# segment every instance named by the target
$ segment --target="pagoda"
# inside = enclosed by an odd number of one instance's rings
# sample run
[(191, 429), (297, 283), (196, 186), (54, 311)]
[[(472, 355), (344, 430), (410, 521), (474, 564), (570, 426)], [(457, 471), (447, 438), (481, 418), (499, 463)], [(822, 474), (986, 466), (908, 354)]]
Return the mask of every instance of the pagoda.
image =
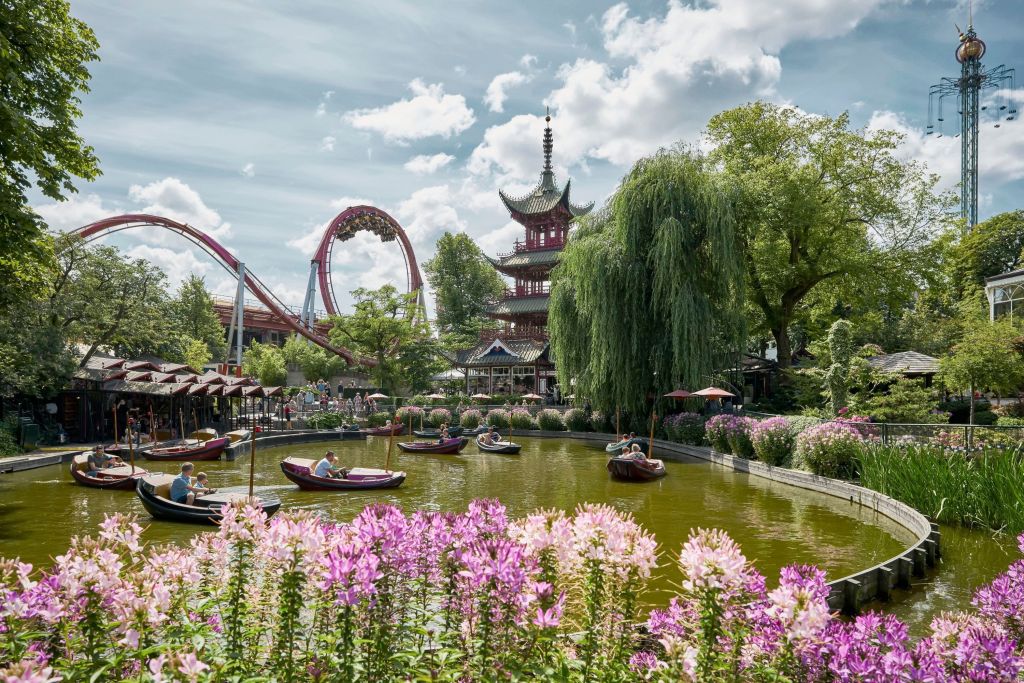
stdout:
[(572, 203), (570, 198), (571, 180), (559, 190), (552, 167), (553, 134), (550, 126), (551, 116), (546, 114), (543, 141), (544, 164), (538, 185), (525, 196), (515, 199), (499, 189), (499, 197), (515, 221), (525, 227), (524, 239), (515, 241), (512, 251), (488, 259), (496, 270), (515, 281), (501, 299), (488, 308), (488, 316), (505, 324), (501, 327), (483, 332), (479, 346), (459, 351), (453, 364), (466, 370), (466, 393), (543, 393), (551, 388), (555, 369), (548, 358), (547, 323), (550, 289), (550, 275), (566, 242), (572, 221), (592, 211), (593, 203), (581, 206)]

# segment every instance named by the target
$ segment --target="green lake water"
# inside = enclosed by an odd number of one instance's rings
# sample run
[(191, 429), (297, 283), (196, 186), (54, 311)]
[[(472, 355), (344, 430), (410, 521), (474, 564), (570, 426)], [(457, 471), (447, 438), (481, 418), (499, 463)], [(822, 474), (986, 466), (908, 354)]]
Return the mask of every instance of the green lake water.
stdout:
[[(373, 492), (303, 492), (286, 480), (279, 469), (280, 460), (289, 455), (318, 459), (323, 454), (326, 444), (291, 446), (259, 451), (256, 456), (255, 481), (258, 491), (279, 495), (284, 508), (311, 509), (331, 520), (348, 521), (368, 503), (384, 501), (411, 509), (460, 510), (473, 498), (500, 498), (514, 518), (539, 508), (571, 509), (581, 502), (601, 502), (629, 512), (658, 538), (664, 556), (650, 601), (660, 603), (679, 576), (671, 560), (694, 527), (724, 528), (741, 546), (745, 554), (774, 584), (780, 568), (791, 563), (814, 563), (825, 569), (830, 579), (844, 576), (896, 555), (913, 540), (908, 531), (870, 510), (835, 498), (782, 485), (697, 460), (667, 463), (668, 477), (644, 485), (612, 481), (605, 470), (606, 454), (597, 446), (564, 439), (516, 438), (524, 447), (520, 456), (480, 454), (472, 443), (460, 456), (392, 454), (392, 468), (406, 471), (409, 477), (400, 489)], [(146, 540), (184, 543), (204, 527), (151, 521), (133, 493), (90, 489), (76, 485), (64, 465), (0, 476), (0, 555), (45, 565), (64, 548), (73, 535), (90, 533), (107, 512), (137, 513), (148, 526)], [(1004, 569), (1016, 554), (1010, 539), (994, 539), (985, 534), (945, 529), (943, 538), (944, 566), (910, 592), (879, 608), (891, 609), (919, 630), (939, 611), (967, 604), (971, 590)], [(330, 443), (344, 466), (384, 467), (387, 438)], [(213, 487), (246, 486), (249, 478), (249, 455), (232, 462), (197, 463), (197, 471), (208, 472)], [(147, 469), (177, 472), (177, 464), (141, 462)]]

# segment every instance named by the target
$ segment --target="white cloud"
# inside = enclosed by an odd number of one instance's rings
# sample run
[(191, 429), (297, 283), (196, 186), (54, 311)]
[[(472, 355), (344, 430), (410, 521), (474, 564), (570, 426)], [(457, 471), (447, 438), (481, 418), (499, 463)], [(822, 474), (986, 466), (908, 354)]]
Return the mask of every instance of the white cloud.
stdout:
[(507, 98), (507, 90), (530, 81), (531, 77), (518, 71), (514, 71), (500, 74), (494, 77), (488, 86), (484, 97), (484, 101), (492, 112), (504, 112), (504, 104)]
[(84, 196), (72, 196), (62, 202), (41, 205), (33, 207), (51, 229), (62, 231), (74, 230), (109, 216), (116, 215), (119, 211), (111, 208), (105, 207), (100, 197), (94, 193)]
[(412, 241), (420, 245), (431, 244), (443, 231), (464, 232), (468, 224), (460, 218), (454, 205), (455, 199), (447, 184), (418, 189), (410, 197), (399, 204), (396, 217)]
[(483, 252), (488, 255), (493, 256), (500, 252), (505, 252), (509, 250), (516, 240), (524, 238), (524, 229), (522, 225), (510, 220), (501, 227), (493, 230), (479, 237), (475, 240)]
[(522, 68), (526, 69), (530, 69), (537, 64), (537, 58), (535, 55), (527, 53), (520, 59), (520, 64)]
[(167, 177), (145, 185), (132, 185), (128, 191), (129, 199), (135, 203), (144, 205), (139, 212), (160, 215), (193, 225), (219, 240), (231, 235), (231, 224), (223, 221), (218, 212), (208, 207), (197, 192), (176, 177)]
[(568, 20), (561, 25), (567, 29), (572, 36), (575, 37), (577, 28), (574, 22), (570, 20)]
[(318, 103), (314, 116), (319, 118), (325, 116), (327, 112), (326, 104), (327, 103), (323, 102)]
[(184, 279), (191, 274), (202, 276), (212, 271), (216, 264), (208, 257), (198, 257), (192, 249), (186, 248), (179, 248), (157, 247), (142, 244), (131, 247), (125, 251), (127, 256), (146, 260), (159, 266), (167, 276), (170, 289), (176, 290)]
[(335, 147), (336, 139), (334, 136), (326, 136), (321, 140), (320, 149), (322, 151), (329, 152), (333, 152)]
[(390, 141), (401, 143), (433, 136), (448, 138), (467, 130), (475, 121), (474, 111), (468, 107), (463, 95), (445, 94), (443, 83), (427, 84), (417, 78), (408, 85), (414, 97), (397, 101), (387, 106), (349, 111), (342, 119), (357, 129), (377, 132)]
[[(697, 4), (670, 0), (664, 14), (644, 19), (630, 17), (628, 4), (620, 3), (606, 10), (599, 23), (607, 60), (583, 58), (562, 66), (557, 75), (561, 83), (545, 100), (553, 109), (556, 159), (569, 166), (585, 158), (605, 160), (623, 167), (637, 158), (683, 138), (694, 143), (710, 115), (757, 97), (773, 97), (781, 74), (780, 49), (794, 41), (830, 38), (846, 33), (887, 0), (778, 0), (770, 4), (759, 0), (710, 0)], [(523, 141), (540, 138), (539, 117), (516, 116), (506, 123), (487, 129), (482, 142), (472, 154), (469, 166), (474, 173), (497, 171), (524, 177), (536, 173), (538, 153)], [(568, 21), (565, 27), (574, 33), (575, 25)]]
[(444, 153), (439, 153), (434, 155), (418, 155), (408, 160), (403, 167), (410, 172), (421, 175), (434, 173), (448, 164), (456, 158), (454, 156)]
[(253, 162), (249, 162), (240, 171), (241, 175), (247, 178), (251, 178), (255, 176), (255, 171)]

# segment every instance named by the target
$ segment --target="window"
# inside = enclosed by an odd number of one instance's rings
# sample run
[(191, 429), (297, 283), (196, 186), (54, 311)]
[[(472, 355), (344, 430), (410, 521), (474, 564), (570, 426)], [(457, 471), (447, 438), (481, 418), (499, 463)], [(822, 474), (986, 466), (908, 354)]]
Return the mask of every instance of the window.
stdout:
[(1009, 283), (1000, 285), (988, 286), (991, 305), (991, 315), (993, 319), (1006, 315), (1012, 317), (1016, 314), (1018, 309), (1024, 310), (1024, 283)]

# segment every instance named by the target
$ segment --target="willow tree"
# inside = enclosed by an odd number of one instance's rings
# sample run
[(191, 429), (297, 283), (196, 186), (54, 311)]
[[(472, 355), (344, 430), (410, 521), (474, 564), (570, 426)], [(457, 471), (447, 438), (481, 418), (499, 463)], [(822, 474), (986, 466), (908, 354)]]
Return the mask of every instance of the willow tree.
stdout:
[(553, 274), (549, 321), (552, 348), (562, 387), (575, 382), (575, 394), (589, 397), (595, 409), (644, 412), (649, 395), (659, 396), (678, 385), (692, 389), (705, 385), (714, 371), (732, 362), (743, 343), (743, 264), (733, 212), (734, 191), (703, 157), (686, 150), (663, 151), (636, 164), (606, 206), (579, 226), (570, 239)]

